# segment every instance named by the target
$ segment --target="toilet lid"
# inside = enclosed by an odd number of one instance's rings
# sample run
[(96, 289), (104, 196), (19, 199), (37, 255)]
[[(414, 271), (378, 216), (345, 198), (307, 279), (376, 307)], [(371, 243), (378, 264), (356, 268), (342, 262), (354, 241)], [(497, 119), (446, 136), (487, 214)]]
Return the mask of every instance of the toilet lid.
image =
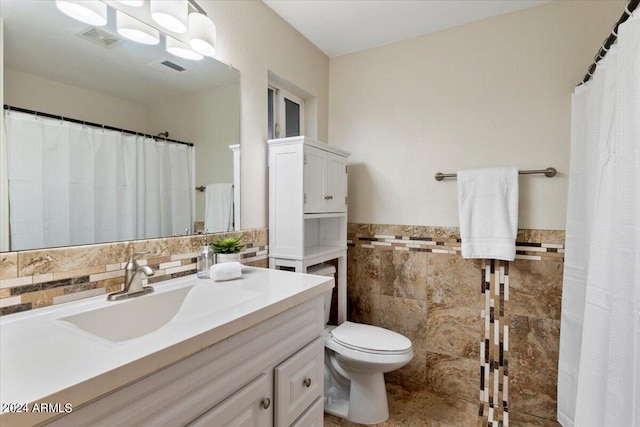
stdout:
[(346, 321), (342, 324), (331, 331), (334, 340), (345, 346), (366, 351), (381, 352), (403, 352), (411, 349), (411, 341), (404, 336), (395, 332), (382, 328), (374, 326), (354, 323)]

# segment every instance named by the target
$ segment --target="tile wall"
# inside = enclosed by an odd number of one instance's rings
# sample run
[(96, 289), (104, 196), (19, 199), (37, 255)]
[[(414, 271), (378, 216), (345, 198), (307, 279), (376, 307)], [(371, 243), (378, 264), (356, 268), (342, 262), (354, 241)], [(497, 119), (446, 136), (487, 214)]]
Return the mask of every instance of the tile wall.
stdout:
[[(478, 413), (480, 380), (481, 342), (485, 340), (484, 317), (485, 296), (481, 291), (485, 283), (484, 261), (461, 259), (458, 228), (394, 225), (348, 224), (348, 269), (349, 315), (351, 320), (381, 326), (406, 335), (413, 341), (415, 357), (406, 367), (387, 375), (387, 380), (410, 391), (427, 391), (440, 397), (453, 399), (467, 411)], [(509, 361), (507, 382), (501, 386), (508, 389), (507, 413), (512, 426), (555, 426), (557, 370), (564, 243), (564, 231), (519, 230), (516, 261), (508, 263), (509, 296), (504, 305), (504, 322), (508, 325)], [(148, 283), (154, 283), (195, 272), (195, 258), (203, 240), (200, 236), (191, 236), (50, 249), (0, 253), (0, 313), (4, 315), (112, 292), (121, 289), (124, 264), (132, 252), (151, 252), (143, 261), (153, 267), (157, 274)], [(268, 267), (268, 229), (255, 229), (240, 232), (246, 245), (242, 255), (244, 264)]]
[[(413, 341), (415, 357), (406, 367), (386, 375), (387, 381), (414, 391), (425, 390), (442, 397), (468, 402), (467, 411), (477, 411), (483, 408), (479, 387), (481, 377), (480, 362), (485, 365), (485, 355), (480, 355), (481, 343), (485, 341), (485, 295), (481, 292), (486, 282), (484, 260), (463, 260), (460, 254), (459, 232), (457, 228), (395, 225), (348, 224), (348, 274), (349, 314), (351, 320), (380, 326), (402, 333)], [(504, 302), (502, 323), (508, 326), (508, 376), (500, 391), (508, 390), (505, 406), (500, 402), (500, 411), (507, 412), (512, 426), (556, 426), (556, 394), (561, 295), (564, 249), (564, 231), (535, 230), (519, 230), (516, 260), (505, 264), (508, 274), (508, 301)], [(481, 417), (488, 421), (488, 411), (484, 410)], [(500, 425), (504, 425), (500, 414)]]
[[(197, 252), (203, 243), (203, 236), (178, 237), (122, 242), (59, 248), (0, 253), (0, 315), (4, 315), (29, 310), (117, 291), (122, 288), (125, 264), (131, 254), (137, 252), (150, 252), (145, 256), (140, 258), (140, 263), (150, 265), (155, 271), (155, 275), (148, 279), (149, 284), (157, 283), (171, 278), (195, 273)], [(215, 237), (242, 236), (245, 247), (241, 255), (243, 264), (268, 268), (268, 229), (247, 229), (236, 233), (219, 233)]]

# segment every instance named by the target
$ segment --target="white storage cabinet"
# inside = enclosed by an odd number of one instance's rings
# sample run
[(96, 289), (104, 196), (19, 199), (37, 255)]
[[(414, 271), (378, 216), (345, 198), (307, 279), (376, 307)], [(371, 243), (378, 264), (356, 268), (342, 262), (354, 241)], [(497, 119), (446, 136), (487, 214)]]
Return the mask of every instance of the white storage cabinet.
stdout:
[(306, 272), (308, 267), (325, 261), (338, 259), (338, 324), (346, 320), (346, 236), (348, 199), (347, 194), (348, 159), (349, 153), (324, 143), (301, 136), (269, 140), (269, 258), (270, 268), (290, 267), (299, 272)]

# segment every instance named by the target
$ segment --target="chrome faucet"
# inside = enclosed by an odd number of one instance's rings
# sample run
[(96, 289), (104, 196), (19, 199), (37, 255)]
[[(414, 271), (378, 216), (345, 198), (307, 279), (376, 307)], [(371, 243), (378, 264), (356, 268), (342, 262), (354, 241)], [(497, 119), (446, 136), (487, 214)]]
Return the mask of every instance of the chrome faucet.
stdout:
[(148, 254), (148, 252), (143, 252), (141, 253), (135, 253), (130, 256), (130, 258), (125, 267), (125, 273), (124, 290), (107, 295), (107, 300), (114, 301), (145, 295), (154, 291), (154, 288), (150, 286), (142, 286), (142, 278), (139, 273), (143, 273), (148, 277), (153, 276), (155, 271), (146, 265), (139, 265), (136, 259), (139, 256)]

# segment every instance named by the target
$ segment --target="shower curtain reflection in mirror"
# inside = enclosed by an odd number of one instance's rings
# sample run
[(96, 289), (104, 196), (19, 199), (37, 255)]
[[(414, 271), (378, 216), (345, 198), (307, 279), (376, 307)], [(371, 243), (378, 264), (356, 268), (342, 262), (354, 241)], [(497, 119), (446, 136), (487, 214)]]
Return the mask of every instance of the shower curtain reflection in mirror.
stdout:
[(8, 167), (11, 250), (64, 246), (149, 238), (182, 234), (193, 225), (193, 146), (156, 141), (151, 138), (8, 110), (4, 115), (5, 123)]

